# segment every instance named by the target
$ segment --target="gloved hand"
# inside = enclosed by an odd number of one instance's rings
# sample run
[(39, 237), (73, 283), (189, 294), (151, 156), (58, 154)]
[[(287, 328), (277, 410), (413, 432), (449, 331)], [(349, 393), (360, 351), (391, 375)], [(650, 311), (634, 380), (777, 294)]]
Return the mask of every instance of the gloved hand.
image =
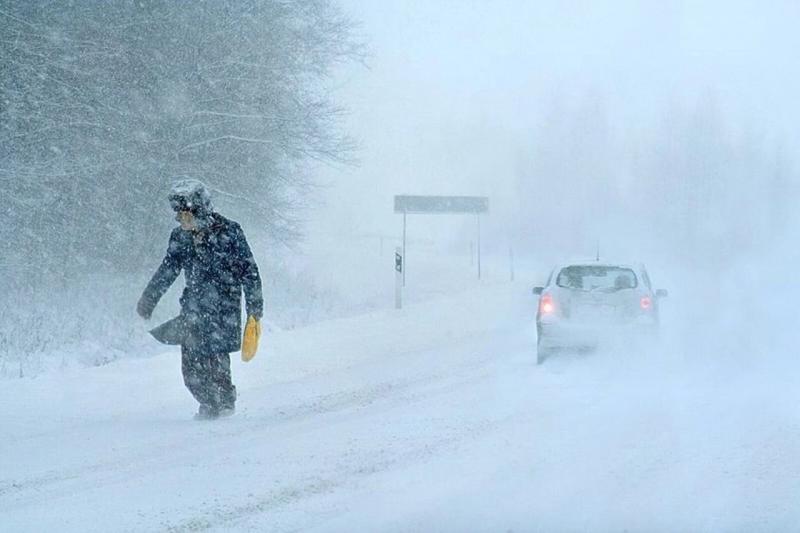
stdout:
[(143, 296), (139, 300), (137, 304), (137, 312), (142, 318), (147, 319), (151, 317), (153, 310), (155, 306), (147, 299)]
[(244, 332), (242, 344), (241, 357), (243, 362), (249, 362), (255, 356), (262, 331), (260, 321), (252, 315), (248, 316)]

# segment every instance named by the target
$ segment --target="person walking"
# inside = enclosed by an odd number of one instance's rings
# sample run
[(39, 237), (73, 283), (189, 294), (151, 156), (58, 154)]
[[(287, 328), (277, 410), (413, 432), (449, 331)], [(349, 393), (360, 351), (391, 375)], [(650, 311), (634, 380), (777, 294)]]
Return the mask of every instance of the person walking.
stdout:
[(202, 182), (192, 179), (182, 179), (174, 183), (168, 197), (180, 226), (172, 230), (164, 259), (145, 289), (137, 305), (137, 314), (148, 320), (158, 302), (183, 270), (185, 279), (185, 287), (180, 298), (180, 315), (150, 332), (163, 343), (181, 345), (183, 378), (186, 386), (200, 405), (195, 418), (205, 419), (231, 415), (235, 412), (236, 389), (232, 381), (229, 355), (242, 347), (241, 296), (244, 291), (248, 325), (253, 324), (259, 332), (263, 308), (262, 286), (258, 268), (240, 225), (214, 211), (209, 192)]

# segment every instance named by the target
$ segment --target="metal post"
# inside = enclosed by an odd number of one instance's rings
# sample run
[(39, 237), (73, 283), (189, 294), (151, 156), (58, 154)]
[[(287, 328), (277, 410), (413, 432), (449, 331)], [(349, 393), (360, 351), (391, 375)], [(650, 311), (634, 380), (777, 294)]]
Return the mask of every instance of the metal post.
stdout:
[(478, 277), (479, 281), (481, 278), (481, 241), (480, 220), (480, 216), (478, 213), (477, 218), (477, 257)]
[(406, 224), (407, 214), (405, 210), (403, 213), (403, 231), (402, 254), (404, 264), (402, 270), (402, 284), (405, 288), (406, 280), (406, 264), (405, 266), (406, 260), (406, 232), (407, 222)]
[(509, 246), (509, 250), (510, 270), (510, 281), (514, 283), (515, 277), (514, 264), (514, 260), (513, 247)]
[(395, 278), (396, 282), (395, 287), (395, 309), (402, 309), (402, 273), (404, 270), (404, 260), (401, 247), (396, 247), (395, 258), (395, 271), (396, 273)]

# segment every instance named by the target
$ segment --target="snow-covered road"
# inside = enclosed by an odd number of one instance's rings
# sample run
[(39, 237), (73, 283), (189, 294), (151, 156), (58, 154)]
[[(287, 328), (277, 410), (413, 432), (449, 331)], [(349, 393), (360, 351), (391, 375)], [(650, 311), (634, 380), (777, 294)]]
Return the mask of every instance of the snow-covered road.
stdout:
[(740, 371), (718, 364), (694, 364), (668, 350), (650, 354), (616, 352), (566, 356), (535, 366), (532, 325), (533, 303), (526, 286), (491, 285), (396, 311), (380, 312), (267, 335), (263, 350), (254, 362), (233, 364), (240, 399), (236, 417), (210, 422), (192, 421), (193, 401), (182, 386), (178, 352), (3, 383), (0, 392), (0, 531), (418, 531), (797, 530), (800, 526), (800, 422), (796, 372)]

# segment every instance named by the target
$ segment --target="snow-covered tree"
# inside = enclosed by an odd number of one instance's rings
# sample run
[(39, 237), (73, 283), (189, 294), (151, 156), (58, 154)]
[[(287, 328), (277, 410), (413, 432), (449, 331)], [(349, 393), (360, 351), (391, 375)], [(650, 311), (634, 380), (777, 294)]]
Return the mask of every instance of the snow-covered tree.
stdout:
[(171, 177), (185, 174), (205, 181), (215, 193), (217, 203), (234, 210), (277, 238), (291, 240), (298, 235), (297, 211), (312, 184), (306, 172), (309, 160), (339, 162), (351, 157), (352, 143), (338, 128), (339, 109), (331, 97), (327, 81), (336, 64), (361, 57), (361, 46), (353, 35), (353, 22), (330, 0), (251, 0), (224, 2), (174, 2), (165, 0), (58, 3), (41, 0), (4, 2), (0, 8), (0, 195), (3, 199), (0, 237), (8, 253), (2, 254), (6, 267), (58, 271), (89, 265), (136, 270), (164, 247), (164, 230), (171, 224), (165, 194)]

